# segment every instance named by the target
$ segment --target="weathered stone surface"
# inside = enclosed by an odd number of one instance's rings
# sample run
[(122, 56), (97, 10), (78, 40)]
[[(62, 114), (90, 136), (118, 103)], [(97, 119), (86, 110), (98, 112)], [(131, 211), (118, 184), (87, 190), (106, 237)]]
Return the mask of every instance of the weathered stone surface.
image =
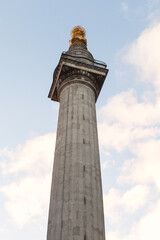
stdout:
[(82, 75), (80, 71), (78, 76), (76, 71), (76, 75), (66, 76), (57, 88), (59, 96), (60, 106), (58, 124), (56, 144), (54, 160), (53, 177), (52, 182), (50, 204), (48, 226), (47, 240), (105, 240), (104, 221), (102, 193), (101, 178), (99, 154), (97, 130), (96, 112), (95, 108), (96, 94), (95, 89), (97, 86), (92, 80), (89, 75)]

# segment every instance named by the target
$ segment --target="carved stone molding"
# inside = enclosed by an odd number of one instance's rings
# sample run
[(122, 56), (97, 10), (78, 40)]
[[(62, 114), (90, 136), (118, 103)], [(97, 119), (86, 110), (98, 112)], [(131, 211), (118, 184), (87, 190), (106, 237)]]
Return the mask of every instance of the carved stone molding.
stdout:
[[(68, 84), (72, 84), (74, 82), (78, 82), (82, 84), (84, 84), (92, 88), (95, 93), (96, 101), (97, 99), (103, 84), (106, 76), (109, 70), (102, 66), (98, 66), (98, 63), (95, 62), (83, 56), (78, 59), (74, 56), (73, 56), (66, 54), (62, 54), (59, 63), (54, 72), (53, 77), (53, 82), (49, 93), (49, 97), (53, 100), (55, 101), (59, 101), (59, 98), (61, 90)], [(86, 58), (86, 63), (85, 61)]]

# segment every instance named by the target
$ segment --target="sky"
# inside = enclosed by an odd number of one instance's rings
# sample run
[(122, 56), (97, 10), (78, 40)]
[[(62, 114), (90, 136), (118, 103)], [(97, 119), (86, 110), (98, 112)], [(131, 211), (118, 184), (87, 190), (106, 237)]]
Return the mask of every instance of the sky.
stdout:
[(86, 29), (86, 36), (88, 43), (88, 49), (96, 59), (106, 62), (110, 70), (96, 105), (97, 111), (99, 143), (102, 173), (104, 207), (106, 234), (106, 240), (160, 240), (160, 234), (160, 88), (160, 0), (143, 0), (139, 1), (115, 0), (110, 1), (104, 0), (95, 1), (91, 0), (72, 1), (43, 0), (0, 0), (0, 80), (1, 84), (0, 91), (0, 108), (1, 112), (0, 123), (0, 239), (5, 240), (36, 240), (46, 239), (50, 189), (59, 104), (47, 98), (52, 81), (53, 72), (58, 62), (62, 52), (68, 50), (71, 29), (78, 24)]

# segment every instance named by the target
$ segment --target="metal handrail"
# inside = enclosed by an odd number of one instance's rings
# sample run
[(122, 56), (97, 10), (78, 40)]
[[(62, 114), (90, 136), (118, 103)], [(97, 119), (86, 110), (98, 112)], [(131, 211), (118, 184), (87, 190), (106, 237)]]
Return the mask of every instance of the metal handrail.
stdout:
[(106, 63), (105, 63), (101, 61), (93, 59), (95, 60), (91, 60), (87, 58), (82, 56), (77, 56), (79, 55), (75, 56), (68, 54), (64, 51), (62, 52), (62, 56), (65, 56), (63, 55), (68, 56), (74, 59), (75, 59), (76, 56), (76, 58), (85, 59), (91, 62), (92, 64), (93, 62), (93, 65), (100, 67), (100, 66), (104, 68), (108, 67), (107, 66)]

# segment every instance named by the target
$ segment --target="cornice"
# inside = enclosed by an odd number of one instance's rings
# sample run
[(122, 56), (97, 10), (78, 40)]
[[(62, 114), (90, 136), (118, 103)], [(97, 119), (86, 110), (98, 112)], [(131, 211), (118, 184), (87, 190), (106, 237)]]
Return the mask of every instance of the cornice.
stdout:
[[(51, 88), (48, 97), (55, 101), (59, 101), (59, 95), (63, 87), (74, 82), (84, 84), (91, 87), (94, 91), (96, 95), (96, 99), (97, 99), (103, 84), (106, 76), (108, 72), (108, 69), (100, 67), (95, 65), (94, 62), (91, 64), (86, 63), (76, 59), (73, 60), (73, 57), (71, 60), (69, 56), (65, 57), (62, 55), (58, 65), (55, 70), (53, 76), (53, 80)], [(78, 77), (80, 78), (78, 81)], [(73, 78), (75, 78), (74, 80), (73, 82)]]

